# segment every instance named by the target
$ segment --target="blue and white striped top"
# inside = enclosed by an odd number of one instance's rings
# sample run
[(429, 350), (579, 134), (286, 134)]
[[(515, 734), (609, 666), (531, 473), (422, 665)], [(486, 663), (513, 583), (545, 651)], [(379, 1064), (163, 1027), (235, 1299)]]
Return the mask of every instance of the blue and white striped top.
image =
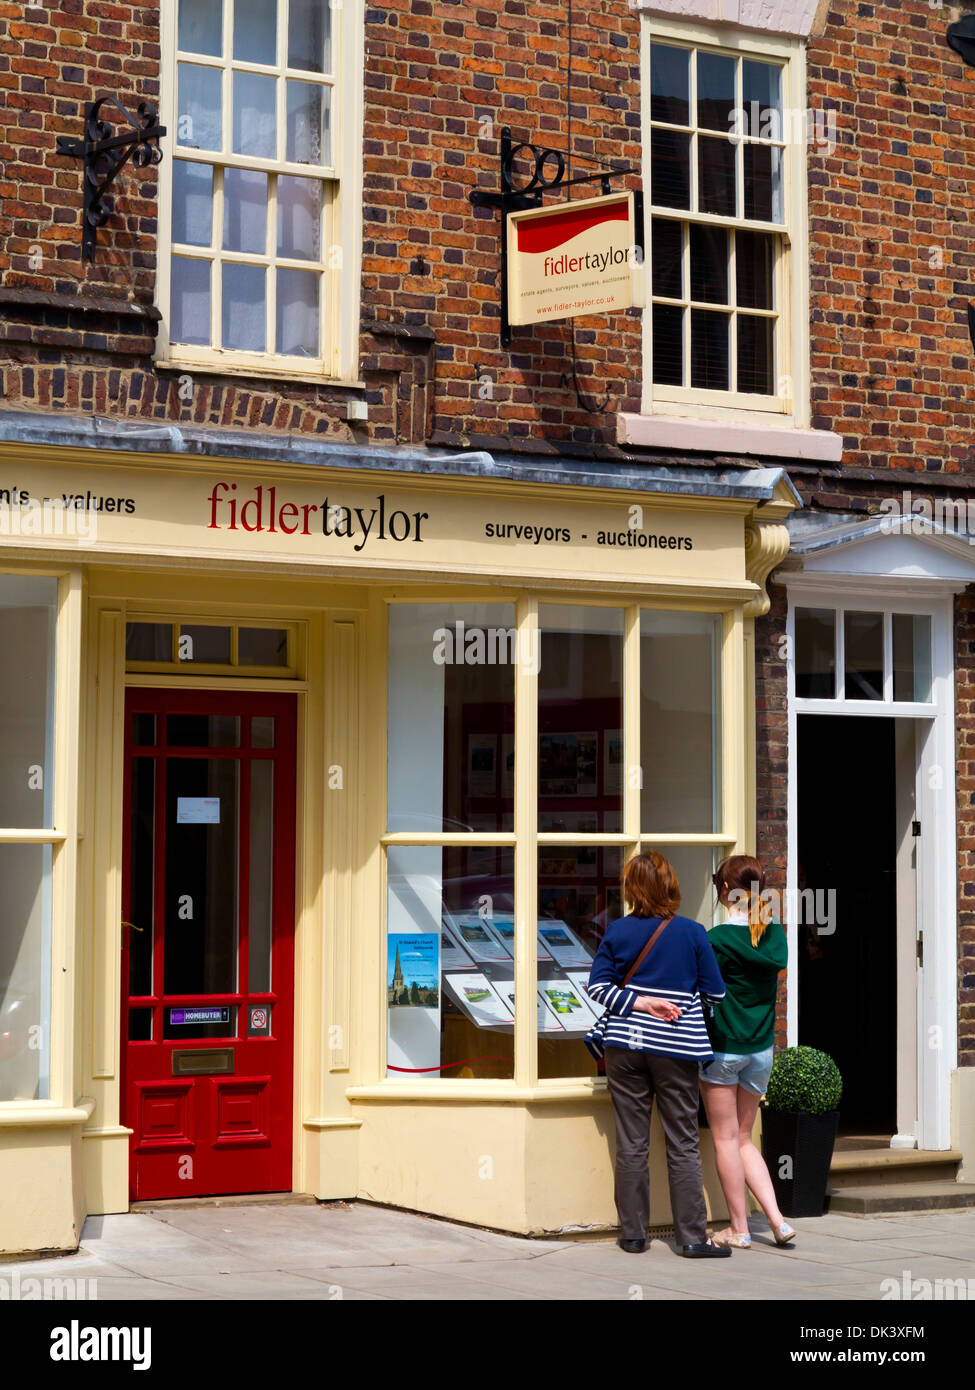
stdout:
[[(610, 923), (594, 959), (587, 988), (590, 997), (610, 1011), (603, 1045), (683, 1058), (707, 1060), (713, 1056), (702, 1009), (702, 998), (710, 1004), (724, 997), (725, 987), (705, 927), (689, 918), (676, 916), (668, 924), (645, 961), (624, 990), (622, 981), (661, 920), (629, 915)], [(676, 1022), (665, 1022), (633, 1007), (640, 994), (670, 1000), (684, 1011)]]

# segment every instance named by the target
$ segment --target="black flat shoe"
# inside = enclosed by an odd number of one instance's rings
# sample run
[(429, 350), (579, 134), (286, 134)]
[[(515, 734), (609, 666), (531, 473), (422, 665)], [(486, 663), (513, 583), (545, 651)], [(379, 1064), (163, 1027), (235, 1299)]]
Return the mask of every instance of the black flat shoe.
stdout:
[(648, 1243), (646, 1239), (633, 1239), (631, 1240), (621, 1239), (617, 1241), (620, 1248), (628, 1253), (644, 1253), (648, 1247)]
[(719, 1246), (709, 1240), (703, 1243), (681, 1245), (679, 1254), (687, 1258), (731, 1258), (731, 1249), (727, 1246)]

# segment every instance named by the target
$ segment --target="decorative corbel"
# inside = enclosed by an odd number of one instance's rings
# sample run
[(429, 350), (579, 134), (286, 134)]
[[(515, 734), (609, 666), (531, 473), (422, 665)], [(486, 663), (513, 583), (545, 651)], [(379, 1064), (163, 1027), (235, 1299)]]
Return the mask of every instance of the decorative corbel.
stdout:
[(759, 617), (767, 613), (771, 605), (771, 600), (765, 589), (765, 584), (772, 570), (783, 561), (790, 548), (789, 532), (786, 525), (749, 520), (746, 525), (745, 559), (747, 579), (759, 587), (760, 593), (746, 604), (743, 611), (745, 617)]

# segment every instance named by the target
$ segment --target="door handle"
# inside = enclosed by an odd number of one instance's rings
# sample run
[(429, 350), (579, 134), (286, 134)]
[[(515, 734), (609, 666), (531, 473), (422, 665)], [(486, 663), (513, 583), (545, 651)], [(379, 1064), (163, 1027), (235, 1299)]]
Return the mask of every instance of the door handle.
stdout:
[(919, 967), (923, 969), (924, 961), (924, 942), (923, 931), (918, 933), (916, 944), (917, 962)]

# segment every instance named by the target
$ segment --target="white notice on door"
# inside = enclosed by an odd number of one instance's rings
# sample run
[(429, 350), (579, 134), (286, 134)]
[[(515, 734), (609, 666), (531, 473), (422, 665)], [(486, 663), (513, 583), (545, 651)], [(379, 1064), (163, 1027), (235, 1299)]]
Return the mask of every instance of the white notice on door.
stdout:
[(220, 824), (220, 797), (177, 797), (177, 824)]

